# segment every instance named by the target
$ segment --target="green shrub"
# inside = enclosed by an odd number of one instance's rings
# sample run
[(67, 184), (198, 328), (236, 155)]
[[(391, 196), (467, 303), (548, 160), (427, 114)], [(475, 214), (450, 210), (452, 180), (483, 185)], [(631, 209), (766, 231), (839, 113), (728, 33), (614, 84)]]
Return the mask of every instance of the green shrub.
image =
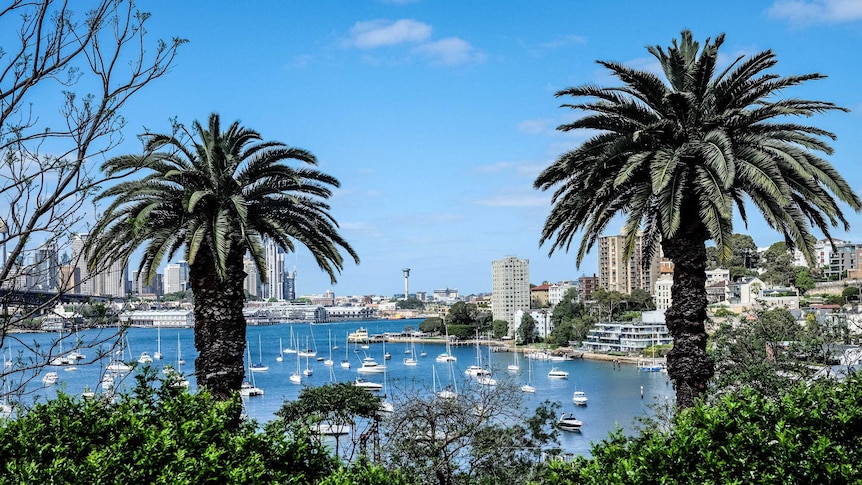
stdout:
[(803, 484), (862, 483), (862, 377), (850, 376), (844, 382), (820, 381), (809, 385), (800, 383), (778, 398), (767, 398), (748, 388), (721, 398), (713, 405), (701, 404), (682, 412), (673, 419), (672, 431), (664, 432), (655, 427), (643, 430), (639, 436), (626, 438), (620, 430), (594, 446), (591, 458), (578, 457), (571, 463), (552, 463), (542, 483), (616, 484), (671, 483), (723, 484)]
[(36, 404), (16, 418), (0, 422), (0, 484), (56, 483), (173, 484), (197, 484), (206, 483), (231, 484), (312, 483), (337, 470), (337, 463), (327, 451), (301, 435), (288, 438), (274, 426), (258, 429), (256, 423), (239, 419), (241, 404), (239, 398), (231, 401), (215, 401), (205, 392), (192, 394), (170, 382), (159, 381), (153, 369), (145, 369), (136, 374), (137, 385), (129, 394), (118, 395), (116, 405), (100, 399), (82, 399), (62, 394), (48, 402)]

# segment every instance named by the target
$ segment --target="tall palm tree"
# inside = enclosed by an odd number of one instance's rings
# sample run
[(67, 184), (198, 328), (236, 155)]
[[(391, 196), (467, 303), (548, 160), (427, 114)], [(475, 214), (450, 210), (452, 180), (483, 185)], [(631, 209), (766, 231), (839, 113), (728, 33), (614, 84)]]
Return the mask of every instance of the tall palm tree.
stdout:
[(123, 181), (103, 191), (96, 199), (113, 199), (94, 227), (88, 240), (89, 262), (127, 260), (136, 249), (144, 247), (139, 272), (151, 281), (159, 265), (166, 256), (170, 259), (182, 247), (189, 266), (189, 278), (194, 297), (195, 345), (199, 353), (195, 366), (196, 381), (219, 398), (225, 398), (239, 389), (243, 379), (246, 323), (242, 311), (245, 297), (243, 287), (245, 276), (243, 257), (248, 254), (262, 276), (266, 275), (262, 237), (268, 237), (286, 251), (296, 251), (295, 243), (302, 244), (310, 251), (319, 267), (329, 275), (333, 283), (343, 267), (342, 248), (358, 263), (359, 257), (341, 236), (325, 202), (339, 183), (335, 178), (305, 166), (295, 168), (283, 163), (290, 160), (316, 166), (316, 159), (310, 152), (273, 141), (264, 142), (258, 133), (234, 123), (222, 132), (219, 116), (213, 113), (206, 128), (196, 121), (191, 132), (184, 135), (144, 134), (144, 154), (124, 155), (107, 160), (102, 168), (109, 177), (119, 177), (141, 170), (145, 175), (140, 179)]
[(551, 211), (543, 228), (541, 243), (552, 241), (550, 253), (557, 249), (568, 250), (577, 232), (583, 230), (577, 257), (578, 265), (616, 215), (623, 215), (627, 257), (632, 256), (638, 235), (642, 234), (648, 261), (660, 247), (674, 265), (671, 308), (666, 311), (666, 322), (675, 344), (668, 357), (668, 372), (674, 383), (679, 408), (690, 407), (704, 391), (715, 367), (706, 353), (705, 325), (707, 300), (705, 288), (706, 242), (713, 239), (723, 260), (729, 258), (734, 206), (747, 226), (747, 207), (755, 207), (769, 226), (782, 234), (789, 248), (799, 248), (813, 264), (814, 225), (828, 238), (830, 227), (849, 227), (835, 197), (859, 212), (860, 200), (836, 170), (818, 154), (833, 154), (826, 140), (836, 138), (831, 132), (792, 122), (792, 118), (843, 109), (829, 102), (777, 97), (781, 90), (826, 77), (820, 74), (782, 77), (768, 72), (777, 62), (773, 52), (765, 51), (749, 57), (738, 56), (725, 70), (717, 71), (718, 52), (725, 36), (706, 41), (702, 49), (687, 30), (665, 50), (658, 46), (647, 48), (660, 63), (665, 78), (614, 62), (598, 61), (623, 83), (620, 87), (579, 86), (555, 94), (584, 100), (562, 106), (585, 112), (582, 118), (558, 128), (563, 131), (595, 130), (593, 137), (561, 156), (538, 176), (533, 187), (542, 190), (554, 189)]

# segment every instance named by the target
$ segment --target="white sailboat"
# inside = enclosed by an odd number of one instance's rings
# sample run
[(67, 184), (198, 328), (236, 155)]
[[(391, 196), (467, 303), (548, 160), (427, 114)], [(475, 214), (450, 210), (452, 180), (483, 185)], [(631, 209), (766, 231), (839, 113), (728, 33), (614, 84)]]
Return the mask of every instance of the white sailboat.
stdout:
[(511, 372), (518, 372), (520, 371), (519, 360), (519, 353), (515, 347), (514, 350), (514, 363), (507, 366), (507, 370)]
[(279, 354), (276, 359), (278, 363), (283, 361), (283, 346), (282, 339), (283, 338), (279, 337)]
[(403, 361), (404, 365), (409, 366), (415, 366), (418, 364), (418, 360), (416, 358), (415, 343), (411, 342), (410, 349), (407, 351), (410, 353), (410, 357), (406, 357)]
[(258, 363), (254, 364), (250, 364), (249, 368), (251, 372), (261, 372), (266, 371), (270, 368), (262, 362), (262, 342), (260, 334), (259, 337), (259, 359)]
[(334, 363), (332, 356), (332, 351), (333, 349), (331, 335), (331, 330), (329, 330), (329, 343), (328, 341), (329, 349), (329, 358), (324, 361), (324, 365), (332, 367)]
[[(311, 376), (313, 374), (313, 370), (309, 366), (309, 357), (312, 356), (312, 351), (307, 350), (309, 351), (304, 352), (300, 352), (300, 355), (305, 355), (306, 359), (306, 367), (303, 371), (303, 374), (307, 377)], [(308, 336), (307, 338), (307, 342), (306, 346), (309, 350), (308, 344)], [(316, 351), (313, 351), (314, 355), (316, 355)]]
[(533, 386), (532, 381), (533, 376), (532, 367), (532, 360), (527, 359), (528, 365), (528, 379), (527, 384), (521, 386), (522, 392), (532, 393), (536, 393), (536, 388)]
[(479, 345), (478, 333), (477, 331), (475, 340), (476, 358), (476, 363), (467, 367), (465, 374), (473, 377), (477, 377), (484, 376), (490, 374), (490, 372), (482, 366), (482, 362), (481, 349)]
[(297, 357), (297, 364), (296, 371), (291, 374), (289, 379), (291, 383), (297, 384), (301, 384), (302, 377), (300, 366), (301, 366), (300, 361), (300, 357), (298, 353), (296, 353)]
[(443, 363), (450, 362), (454, 362), (458, 359), (451, 354), (451, 343), (448, 334), (448, 327), (446, 327), (445, 337), (446, 343), (446, 352), (440, 354), (436, 357), (436, 361)]
[(298, 352), (297, 350), (298, 346), (298, 341), (296, 347), (293, 347), (295, 343), (294, 341), (294, 337), (293, 328), (291, 324), (290, 331), (290, 340), (289, 345), (292, 347), (284, 348), (283, 351), (286, 354), (294, 354)]
[(263, 389), (257, 387), (255, 381), (254, 373), (251, 369), (251, 362), (250, 349), (247, 344), (247, 355), (249, 370), (248, 374), (250, 375), (251, 382), (245, 381), (241, 384), (240, 393), (241, 396), (246, 397), (259, 396), (264, 394)]
[(349, 344), (349, 332), (346, 340), (345, 353), (345, 358), (342, 360), (341, 365), (342, 368), (348, 368), (348, 370), (351, 366), (348, 356)]
[(155, 360), (161, 360), (162, 358), (161, 345), (160, 333), (160, 329), (161, 325), (157, 323), (156, 325), (157, 327), (157, 349), (154, 353), (152, 357)]

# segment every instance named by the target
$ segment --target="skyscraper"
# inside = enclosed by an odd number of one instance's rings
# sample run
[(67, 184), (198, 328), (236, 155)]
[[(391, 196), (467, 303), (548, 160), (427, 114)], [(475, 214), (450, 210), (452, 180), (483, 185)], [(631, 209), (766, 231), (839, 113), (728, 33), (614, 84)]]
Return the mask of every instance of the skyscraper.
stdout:
[(87, 260), (83, 252), (86, 241), (88, 237), (88, 233), (79, 233), (72, 236), (71, 246), (72, 252), (72, 258), (69, 264), (73, 267), (71, 276), (72, 288), (72, 292), (78, 294), (89, 295), (93, 295), (93, 285), (87, 265)]
[(269, 299), (284, 300), (284, 250), (279, 246), (271, 238), (265, 237), (263, 243), (266, 268), (267, 273), (266, 276), (267, 281), (263, 285), (262, 298)]
[(651, 259), (646, 270), (643, 265), (644, 256), (642, 235), (638, 235), (632, 257), (627, 261), (623, 260), (625, 238), (619, 234), (614, 236), (603, 236), (599, 238), (599, 286), (609, 291), (617, 291), (623, 294), (630, 294), (632, 290), (636, 288), (644, 290), (652, 294), (660, 271), (660, 250), (657, 250)]
[(503, 259), (492, 262), (492, 312), (494, 320), (504, 320), (508, 322), (508, 333), (510, 337), (514, 335), (520, 323), (515, 321), (515, 313), (519, 310), (529, 309), (531, 296), (529, 278), (529, 260), (515, 258), (514, 255)]
[(180, 261), (177, 263), (173, 263), (166, 265), (164, 275), (164, 290), (165, 294), (174, 293), (187, 290), (188, 288), (188, 263), (185, 261)]

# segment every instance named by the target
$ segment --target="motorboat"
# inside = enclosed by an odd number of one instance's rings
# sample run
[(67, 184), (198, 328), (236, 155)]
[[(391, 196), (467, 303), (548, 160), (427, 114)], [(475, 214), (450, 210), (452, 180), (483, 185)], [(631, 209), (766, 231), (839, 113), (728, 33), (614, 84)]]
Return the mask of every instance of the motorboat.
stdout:
[(317, 424), (314, 428), (317, 434), (329, 436), (337, 436), (349, 434), (352, 426), (345, 424), (332, 424), (325, 422)]
[(372, 357), (367, 356), (362, 360), (362, 364), (357, 370), (357, 372), (362, 373), (382, 373), (386, 371), (386, 366), (380, 364), (375, 361)]
[(249, 382), (245, 381), (241, 384), (240, 395), (244, 397), (259, 396), (264, 395), (264, 391), (260, 388), (253, 385)]
[(567, 371), (562, 370), (557, 367), (553, 367), (548, 374), (548, 378), (555, 379), (567, 379), (569, 374)]
[(458, 359), (447, 352), (443, 352), (436, 357), (436, 362), (446, 363), (447, 362), (454, 362)]
[(127, 373), (133, 370), (131, 366), (119, 360), (114, 360), (107, 365), (106, 369), (113, 373)]
[(587, 405), (588, 399), (584, 391), (574, 391), (573, 396), (573, 401), (575, 405), (583, 406)]
[(555, 425), (560, 429), (566, 431), (579, 432), (584, 423), (580, 420), (574, 417), (574, 415), (570, 413), (563, 413)]
[(253, 372), (259, 372), (268, 371), (270, 367), (262, 363), (259, 363), (255, 364), (251, 364), (249, 368)]
[(138, 364), (143, 364), (152, 363), (153, 359), (148, 352), (144, 351), (145, 352), (142, 352), (137, 360)]
[(43, 376), (42, 381), (45, 386), (53, 385), (56, 384), (59, 379), (58, 373), (52, 371), (47, 373)]
[(466, 375), (474, 377), (485, 376), (490, 375), (490, 371), (478, 365), (471, 365), (466, 368), (465, 373)]
[(357, 377), (354, 382), (354, 386), (366, 389), (372, 391), (377, 391), (382, 389), (383, 385), (379, 383), (373, 382), (360, 377)]
[(525, 384), (520, 388), (522, 392), (531, 393), (535, 393), (537, 389), (533, 386), (529, 384)]
[(110, 391), (114, 389), (115, 382), (112, 376), (108, 374), (105, 374), (102, 379), (101, 381), (101, 385), (102, 389), (106, 391)]

